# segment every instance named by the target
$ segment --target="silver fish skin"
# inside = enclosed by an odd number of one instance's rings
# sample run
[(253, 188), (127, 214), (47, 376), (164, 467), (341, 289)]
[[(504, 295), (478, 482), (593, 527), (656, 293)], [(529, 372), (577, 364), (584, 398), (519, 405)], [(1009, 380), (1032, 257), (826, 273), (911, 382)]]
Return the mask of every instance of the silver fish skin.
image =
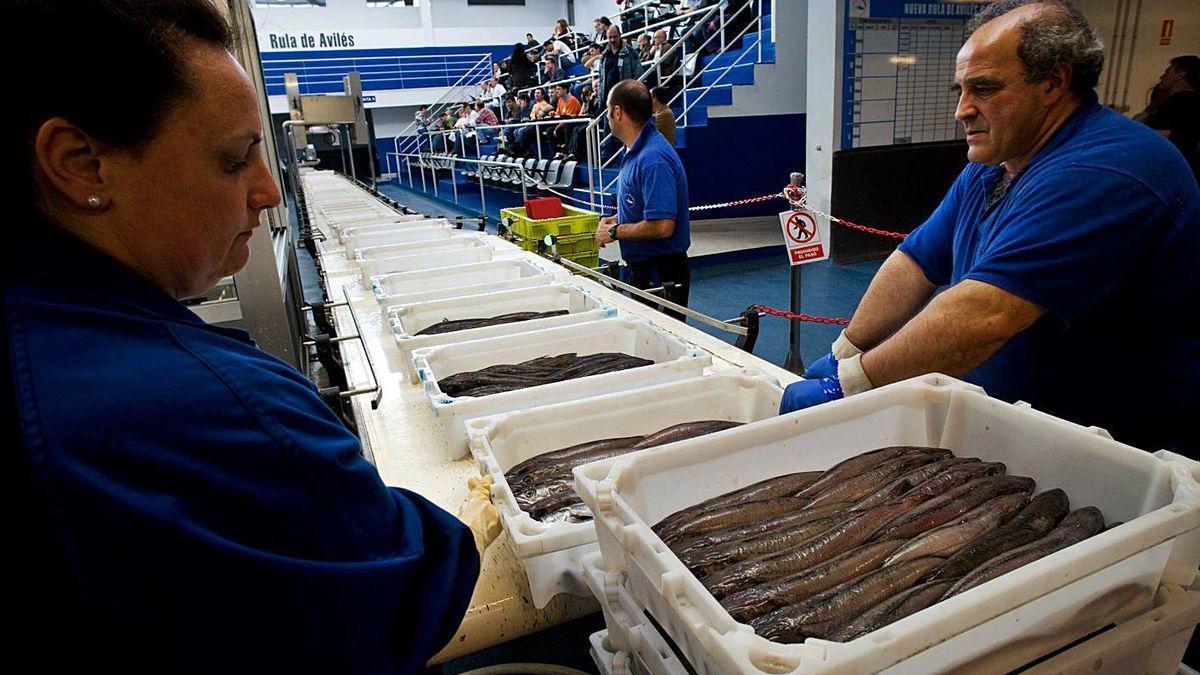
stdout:
[(979, 479), (943, 494), (922, 504), (894, 520), (877, 537), (881, 539), (911, 538), (953, 520), (992, 498), (1017, 492), (1032, 493), (1036, 485), (1032, 478), (1018, 476), (998, 475)]
[(813, 496), (809, 507), (815, 507), (827, 503), (855, 501), (865, 498), (898, 476), (918, 466), (937, 461), (937, 456), (931, 453), (911, 452), (883, 463), (861, 474), (846, 479)]
[(754, 586), (726, 596), (720, 602), (735, 620), (743, 623), (776, 609), (801, 602), (819, 593), (878, 568), (884, 560), (902, 544), (901, 540), (871, 543), (851, 550), (802, 572)]
[(952, 584), (953, 580), (945, 580), (922, 583), (883, 601), (852, 620), (828, 631), (821, 638), (837, 642), (847, 642), (884, 627), (931, 605), (937, 603)]
[(713, 420), (703, 420), (674, 425), (648, 435), (634, 445), (634, 449), (642, 449), (666, 444), (700, 436), (739, 426), (744, 424), (740, 422)]
[[(906, 446), (891, 446), (859, 454), (842, 461), (827, 470), (815, 481), (797, 496), (806, 497), (812, 497), (835, 484), (854, 476), (861, 474), (882, 463), (921, 448)], [(948, 452), (944, 450), (931, 448), (930, 451), (936, 450), (943, 453)]]
[(703, 512), (695, 518), (659, 534), (660, 538), (667, 544), (687, 536), (698, 535), (723, 529), (727, 529), (777, 516), (786, 513), (804, 508), (808, 504), (808, 500), (795, 497), (784, 497), (770, 500), (730, 505)]
[(942, 558), (930, 557), (910, 560), (880, 569), (844, 583), (798, 604), (789, 606), (754, 619), (750, 624), (758, 635), (779, 642), (795, 642), (811, 636), (824, 635), (833, 628), (832, 622), (857, 615), (884, 600), (911, 587), (943, 562)]
[(681, 561), (697, 575), (704, 575), (733, 563), (777, 552), (797, 545), (831, 528), (844, 519), (833, 517), (809, 522), (786, 528), (771, 531), (757, 536), (731, 542), (718, 546), (694, 549), (690, 553), (679, 556)]
[(910, 559), (930, 556), (949, 557), (979, 537), (995, 529), (1011, 518), (1028, 503), (1028, 495), (1022, 492), (994, 498), (975, 508), (964, 515), (948, 523), (927, 532), (910, 541), (885, 562), (884, 566)]
[(733, 528), (711, 532), (675, 540), (670, 545), (671, 550), (680, 556), (699, 550), (761, 535), (771, 531), (833, 517), (845, 517), (850, 505), (846, 503), (839, 504), (835, 503), (814, 509), (803, 509), (794, 511), (766, 520), (750, 523)]
[(917, 485), (909, 492), (904, 494), (923, 494), (929, 499), (935, 499), (956, 488), (984, 477), (1004, 474), (1007, 468), (1003, 463), (995, 462), (977, 462), (952, 466), (940, 473)]
[(677, 525), (681, 522), (693, 518), (698, 514), (709, 509), (732, 504), (764, 500), (788, 496), (794, 496), (818, 478), (822, 472), (816, 471), (793, 473), (767, 479), (718, 496), (678, 511), (659, 521), (652, 529), (657, 533)]
[(882, 505), (849, 518), (831, 529), (791, 549), (766, 556), (737, 563), (702, 580), (707, 589), (718, 599), (749, 586), (805, 570), (859, 546), (866, 542), (899, 513), (911, 508), (915, 500)]
[(1097, 507), (1089, 506), (1074, 511), (1065, 518), (1059, 526), (1043, 537), (1031, 543), (999, 555), (963, 577), (948, 590), (944, 598), (948, 598), (1003, 575), (1008, 572), (1063, 549), (1104, 531), (1104, 519)]
[(949, 558), (943, 566), (930, 575), (929, 580), (960, 578), (1000, 554), (1035, 541), (1050, 532), (1069, 511), (1069, 501), (1062, 490), (1054, 489), (1036, 495), (1024, 509), (1002, 527), (972, 542)]
[(966, 463), (976, 463), (980, 461), (975, 458), (951, 458), (933, 462), (917, 468), (896, 478), (892, 481), (853, 505), (851, 510), (860, 511), (869, 509), (896, 498), (945, 470), (951, 467)]

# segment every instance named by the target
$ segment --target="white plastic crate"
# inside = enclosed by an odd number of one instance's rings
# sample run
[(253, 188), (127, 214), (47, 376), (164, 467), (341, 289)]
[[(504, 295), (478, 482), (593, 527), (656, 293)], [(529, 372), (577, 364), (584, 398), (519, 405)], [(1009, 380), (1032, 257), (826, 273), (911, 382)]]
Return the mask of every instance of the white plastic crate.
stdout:
[[(587, 323), (415, 350), (412, 358), (430, 403), (443, 427), (451, 460), (463, 459), (468, 453), (465, 423), (472, 418), (633, 389), (697, 376), (711, 364), (711, 357), (678, 338), (659, 329), (642, 318), (615, 317)], [(456, 373), (478, 370), (492, 365), (521, 362), (535, 358), (570, 352), (583, 355), (601, 352), (620, 352), (655, 361), (650, 365), (479, 397), (451, 397), (441, 391), (437, 379)]]
[(427, 225), (425, 220), (420, 222), (391, 224), (383, 226), (374, 226), (353, 232), (343, 241), (347, 258), (354, 260), (357, 250), (368, 247), (444, 238), (448, 237), (440, 232), (452, 233), (456, 231), (445, 221), (435, 221)]
[(476, 263), (489, 262), (496, 258), (496, 250), (489, 246), (452, 250), (434, 250), (375, 260), (360, 266), (364, 282), (369, 284), (371, 277), (398, 273), (411, 272)]
[[(934, 673), (956, 668), (991, 670), (1014, 646), (1082, 634), (1146, 609), (1159, 582), (1189, 585), (1199, 564), (1200, 464), (1165, 451), (1150, 454), (1114, 441), (1103, 430), (1083, 427), (1036, 411), (1024, 404), (1011, 405), (986, 396), (982, 389), (945, 376), (931, 375), (884, 387), (829, 404), (732, 430), (717, 439), (701, 437), (648, 453), (598, 462), (576, 469), (576, 488), (593, 512), (606, 568), (625, 570), (633, 597), (658, 620), (698, 673)], [(1035, 477), (1040, 490), (1061, 487), (1069, 495), (1073, 508), (1096, 505), (1110, 522), (1125, 523), (865, 636), (844, 644), (812, 639), (798, 645), (777, 644), (756, 636), (749, 626), (736, 623), (652, 531), (650, 526), (675, 511), (766, 478), (790, 472), (824, 469), (861, 451), (898, 444), (946, 447), (964, 455), (1006, 463), (1010, 473)]]
[[(393, 306), (387, 309), (387, 320), (395, 339), (405, 371), (413, 384), (419, 382), (418, 372), (412, 366), (411, 354), (416, 349), (581, 323), (616, 316), (616, 309), (600, 302), (573, 283), (560, 282), (541, 286)], [(566, 309), (569, 314), (538, 319), (430, 335), (415, 335), (439, 321), (484, 317), (524, 311), (546, 312)]]
[[(369, 282), (373, 293), (381, 305), (397, 305), (417, 301), (409, 296), (416, 293), (481, 286), (485, 289), (500, 282), (532, 278), (539, 281), (533, 285), (543, 285), (551, 282), (554, 278), (540, 266), (525, 258), (515, 258), (447, 267), (415, 272), (405, 272), (372, 277)], [(446, 297), (479, 294), (475, 292), (455, 293)], [(422, 299), (434, 299), (426, 296)]]
[(415, 223), (428, 220), (425, 216), (418, 214), (404, 215), (383, 207), (373, 207), (362, 209), (350, 209), (332, 212), (327, 209), (321, 209), (329, 226), (337, 233), (353, 228), (398, 223)]
[(425, 227), (453, 227), (449, 221), (443, 218), (429, 219), (412, 220), (404, 222), (387, 222), (356, 224), (342, 228), (338, 236), (340, 242), (349, 243), (353, 237), (360, 242), (365, 236), (394, 231), (400, 231)]
[(482, 472), (493, 476), (492, 495), (512, 547), (527, 574), (534, 604), (542, 608), (558, 593), (584, 594), (579, 575), (579, 558), (597, 550), (595, 528), (592, 523), (542, 523), (520, 510), (504, 473), (529, 457), (593, 440), (651, 433), (676, 424), (701, 420), (756, 421), (777, 415), (782, 391), (776, 380), (764, 375), (738, 371), (729, 371), (650, 387), (471, 420), (467, 424), (470, 449)]
[(607, 638), (605, 645), (608, 649), (628, 654), (633, 672), (647, 672), (653, 675), (686, 675), (688, 671), (660, 633), (646, 617), (625, 587), (623, 574), (604, 570), (599, 552), (593, 552), (581, 560), (582, 576), (589, 591), (599, 602), (606, 622)]
[(391, 308), (404, 305), (441, 299), (462, 298), (506, 290), (527, 289), (554, 283), (556, 279), (548, 273), (542, 273), (535, 276), (517, 278), (493, 282), (449, 287), (425, 291), (419, 291), (390, 295), (380, 300), (385, 315)]

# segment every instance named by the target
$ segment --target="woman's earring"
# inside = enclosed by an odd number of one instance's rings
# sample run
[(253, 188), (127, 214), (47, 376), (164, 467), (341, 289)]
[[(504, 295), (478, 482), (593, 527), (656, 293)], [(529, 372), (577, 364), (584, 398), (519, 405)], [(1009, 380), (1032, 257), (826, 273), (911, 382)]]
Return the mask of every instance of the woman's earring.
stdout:
[(97, 195), (91, 195), (86, 198), (86, 202), (88, 206), (94, 209), (98, 209), (102, 206), (102, 202), (101, 198)]

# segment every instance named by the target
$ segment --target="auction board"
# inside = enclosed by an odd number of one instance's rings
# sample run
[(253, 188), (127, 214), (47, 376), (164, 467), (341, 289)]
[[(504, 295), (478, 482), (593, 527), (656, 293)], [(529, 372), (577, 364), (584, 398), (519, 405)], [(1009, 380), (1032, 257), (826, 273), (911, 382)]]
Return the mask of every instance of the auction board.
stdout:
[(902, 0), (845, 0), (841, 131), (841, 149), (954, 140), (963, 138), (962, 127), (953, 120), (958, 96), (951, 90), (956, 55), (963, 42), (965, 25), (968, 19), (987, 4), (972, 2), (906, 2)]

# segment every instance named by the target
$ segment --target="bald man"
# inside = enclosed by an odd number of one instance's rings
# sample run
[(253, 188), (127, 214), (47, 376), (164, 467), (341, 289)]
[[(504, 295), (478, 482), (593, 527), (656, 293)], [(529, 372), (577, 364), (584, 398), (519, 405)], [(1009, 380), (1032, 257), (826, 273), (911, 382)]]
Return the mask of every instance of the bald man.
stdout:
[(1087, 425), (1105, 426), (1118, 439), (1153, 451), (1163, 447), (1200, 457), (1200, 436), (1188, 429), (1200, 403), (1200, 191), (1181, 155), (1158, 134), (1099, 105), (1095, 91), (1104, 55), (1095, 31), (1078, 10), (1066, 1), (1013, 0), (989, 5), (968, 24), (969, 37), (957, 56), (954, 85), (961, 94), (955, 116), (965, 129), (969, 162), (935, 212), (885, 261), (831, 353), (814, 363), (802, 381), (787, 387), (781, 412), (806, 408), (932, 371), (963, 377), (1003, 400), (1025, 400), (1039, 409)]

